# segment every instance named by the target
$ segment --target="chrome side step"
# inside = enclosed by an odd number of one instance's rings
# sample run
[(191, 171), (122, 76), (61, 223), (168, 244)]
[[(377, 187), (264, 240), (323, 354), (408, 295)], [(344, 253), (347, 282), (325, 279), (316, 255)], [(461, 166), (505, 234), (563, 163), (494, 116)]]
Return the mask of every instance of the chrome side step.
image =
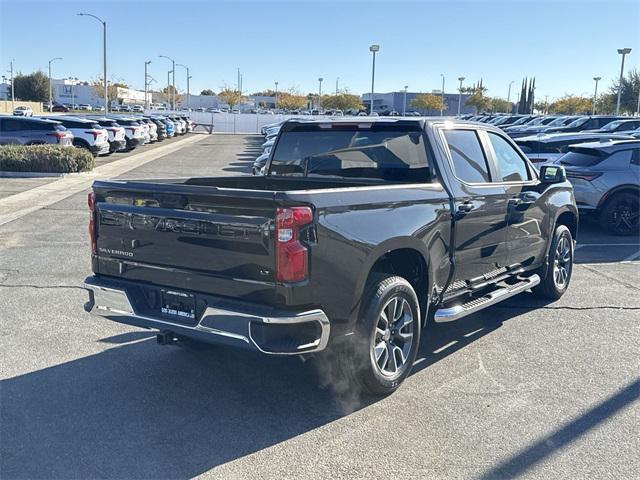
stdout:
[(454, 321), (500, 302), (531, 288), (539, 284), (541, 280), (538, 274), (534, 274), (529, 277), (515, 284), (499, 288), (481, 297), (469, 300), (465, 303), (445, 308), (441, 308), (436, 311), (434, 315), (434, 322), (439, 323)]

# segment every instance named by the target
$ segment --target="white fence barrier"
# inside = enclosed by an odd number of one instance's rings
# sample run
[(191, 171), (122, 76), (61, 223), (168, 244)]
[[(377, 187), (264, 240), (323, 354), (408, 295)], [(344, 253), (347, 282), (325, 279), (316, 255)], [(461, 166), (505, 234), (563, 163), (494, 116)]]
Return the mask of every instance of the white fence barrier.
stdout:
[[(207, 126), (213, 124), (213, 131), (219, 133), (234, 133), (243, 134), (260, 133), (261, 127), (268, 124), (274, 123), (291, 118), (300, 118), (300, 115), (292, 115), (276, 114), (272, 115), (266, 114), (257, 114), (243, 113), (239, 114), (225, 113), (187, 112), (175, 112), (181, 115), (187, 115), (197, 124)], [(173, 112), (159, 111), (150, 113), (160, 114), (170, 114)], [(319, 118), (314, 116), (309, 118)]]

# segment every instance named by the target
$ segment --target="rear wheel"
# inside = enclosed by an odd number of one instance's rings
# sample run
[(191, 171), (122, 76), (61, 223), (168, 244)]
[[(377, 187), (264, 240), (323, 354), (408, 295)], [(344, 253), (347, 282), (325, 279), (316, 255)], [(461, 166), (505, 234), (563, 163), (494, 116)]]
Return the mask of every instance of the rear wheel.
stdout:
[(616, 235), (625, 236), (635, 234), (640, 230), (639, 221), (639, 211), (640, 195), (623, 192), (614, 195), (606, 201), (600, 215), (600, 224), (603, 229)]
[(532, 289), (534, 294), (542, 298), (555, 299), (559, 299), (567, 290), (572, 274), (574, 254), (574, 248), (573, 239), (570, 230), (564, 225), (558, 225), (555, 230), (549, 254), (549, 258), (545, 276), (541, 279), (541, 283)]
[(419, 303), (415, 291), (406, 279), (398, 276), (386, 275), (377, 275), (370, 279), (365, 290), (364, 302), (356, 333), (350, 340), (342, 346), (342, 363), (344, 372), (355, 385), (371, 393), (378, 395), (386, 395), (396, 390), (409, 374), (416, 356), (420, 338), (421, 328)]
[(86, 142), (75, 139), (74, 138), (73, 145), (77, 148), (84, 149), (90, 152), (94, 158), (97, 157), (97, 154), (91, 151), (91, 149), (87, 143)]

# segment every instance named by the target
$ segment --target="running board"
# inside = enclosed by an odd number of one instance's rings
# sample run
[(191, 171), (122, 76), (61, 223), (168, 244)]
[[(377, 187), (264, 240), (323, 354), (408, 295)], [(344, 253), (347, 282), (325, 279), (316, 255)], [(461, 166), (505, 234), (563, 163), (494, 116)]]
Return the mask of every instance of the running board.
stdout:
[(439, 323), (454, 321), (507, 299), (533, 287), (540, 283), (540, 278), (538, 274), (534, 274), (529, 277), (515, 284), (499, 288), (481, 297), (470, 300), (463, 304), (445, 308), (438, 309), (434, 315), (434, 322)]

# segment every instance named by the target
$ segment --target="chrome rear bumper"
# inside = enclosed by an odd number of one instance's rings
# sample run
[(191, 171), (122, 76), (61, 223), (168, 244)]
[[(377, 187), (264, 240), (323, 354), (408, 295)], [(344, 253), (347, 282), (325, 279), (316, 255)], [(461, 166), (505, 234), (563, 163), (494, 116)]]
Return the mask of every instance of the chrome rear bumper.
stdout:
[[(85, 305), (85, 310), (92, 314), (125, 324), (171, 332), (198, 340), (211, 343), (223, 343), (252, 348), (266, 354), (281, 355), (294, 355), (322, 351), (329, 341), (330, 323), (325, 313), (319, 309), (297, 312), (284, 311), (262, 306), (230, 301), (222, 299), (214, 304), (209, 304), (194, 325), (182, 324), (160, 316), (144, 314), (136, 311), (125, 286), (117, 286), (108, 280), (103, 280), (99, 277), (92, 276), (85, 279), (84, 286), (89, 292), (89, 301)], [(287, 349), (272, 349), (265, 339), (264, 331), (276, 331), (275, 340), (278, 335), (278, 327), (284, 327)], [(297, 328), (301, 331), (306, 328), (303, 342), (295, 342)], [(315, 325), (313, 338), (309, 338), (310, 324)]]

